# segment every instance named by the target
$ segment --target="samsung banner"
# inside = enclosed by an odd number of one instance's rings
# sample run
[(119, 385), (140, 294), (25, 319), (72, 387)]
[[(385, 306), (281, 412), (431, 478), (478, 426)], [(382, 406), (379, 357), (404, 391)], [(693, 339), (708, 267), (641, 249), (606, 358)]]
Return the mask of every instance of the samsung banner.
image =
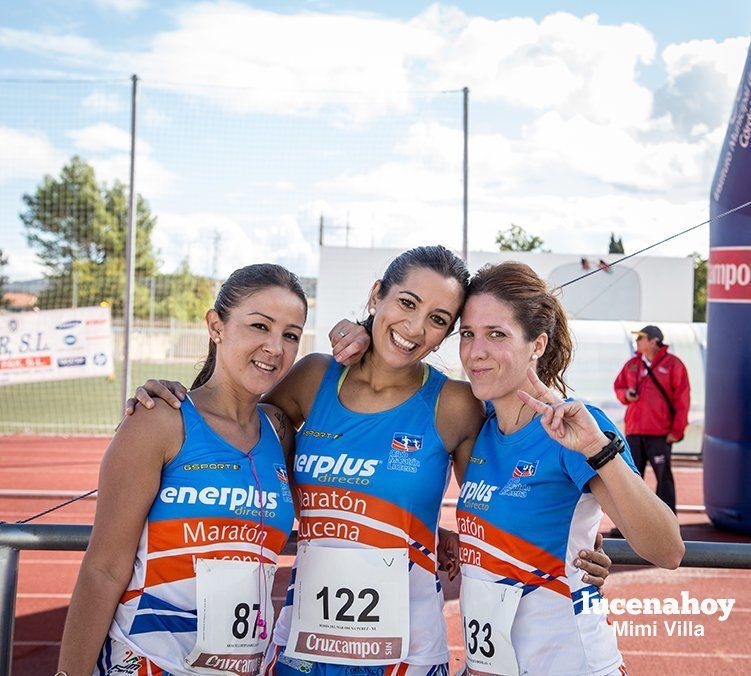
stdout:
[(109, 307), (86, 307), (82, 308), (0, 314), (0, 385), (113, 375), (113, 337)]
[(707, 287), (707, 309), (706, 406), (704, 448), (704, 490), (707, 513), (717, 526), (751, 534), (751, 428), (751, 253), (751, 205), (726, 216), (720, 215), (751, 201), (751, 52), (750, 48), (737, 94), (710, 194), (710, 214), (715, 220), (711, 224)]

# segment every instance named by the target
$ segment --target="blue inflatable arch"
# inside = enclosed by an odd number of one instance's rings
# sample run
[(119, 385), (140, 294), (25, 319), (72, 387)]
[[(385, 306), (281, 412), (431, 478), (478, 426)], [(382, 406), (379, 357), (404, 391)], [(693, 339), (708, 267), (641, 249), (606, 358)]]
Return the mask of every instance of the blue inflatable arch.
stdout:
[[(717, 527), (744, 533), (751, 533), (751, 205), (711, 222), (708, 279), (706, 378), (706, 406), (704, 440), (704, 490), (707, 513)], [(710, 198), (710, 216), (714, 218), (751, 200), (751, 51), (750, 47), (712, 186)]]

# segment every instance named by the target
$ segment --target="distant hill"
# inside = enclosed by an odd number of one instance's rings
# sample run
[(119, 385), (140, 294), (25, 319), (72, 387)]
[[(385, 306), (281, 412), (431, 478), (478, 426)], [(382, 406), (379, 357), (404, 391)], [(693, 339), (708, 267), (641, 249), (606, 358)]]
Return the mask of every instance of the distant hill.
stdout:
[(6, 283), (4, 287), (4, 291), (13, 292), (26, 293), (36, 295), (46, 289), (48, 284), (48, 280), (44, 278), (29, 280), (21, 281), (14, 281)]

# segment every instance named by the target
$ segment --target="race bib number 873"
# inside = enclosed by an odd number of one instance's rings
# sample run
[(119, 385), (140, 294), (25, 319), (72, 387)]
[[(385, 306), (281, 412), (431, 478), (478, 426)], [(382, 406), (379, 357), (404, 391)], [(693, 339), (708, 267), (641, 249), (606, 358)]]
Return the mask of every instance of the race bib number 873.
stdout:
[[(215, 674), (219, 673), (249, 676), (259, 673), (265, 649), (268, 644), (273, 620), (271, 593), (276, 566), (265, 563), (259, 571), (260, 563), (254, 562), (211, 559), (197, 559), (196, 565), (197, 634), (195, 647), (186, 658), (186, 663), (199, 673)], [(259, 621), (263, 619), (266, 629)]]

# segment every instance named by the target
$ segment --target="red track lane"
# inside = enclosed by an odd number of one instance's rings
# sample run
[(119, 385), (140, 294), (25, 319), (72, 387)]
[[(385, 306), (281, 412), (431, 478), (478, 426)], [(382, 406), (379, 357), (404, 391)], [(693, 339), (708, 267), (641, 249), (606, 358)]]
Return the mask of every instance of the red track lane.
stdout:
[[(672, 620), (669, 616), (658, 616), (658, 634), (654, 637), (622, 636), (618, 642), (632, 676), (658, 673), (662, 676), (722, 674), (748, 674), (751, 652), (747, 637), (751, 629), (751, 571), (688, 569), (676, 571), (623, 567), (613, 571), (607, 583), (607, 598), (656, 598), (679, 597), (683, 590), (700, 599), (711, 597), (736, 598), (736, 603), (727, 621), (720, 623), (715, 617), (696, 621), (704, 624), (705, 636), (668, 636), (662, 620)], [(0, 438), (0, 520), (16, 521), (63, 501), (52, 497), (8, 498), (1, 491), (13, 489), (87, 491), (96, 486), (98, 468), (107, 440), (102, 438), (72, 438), (12, 436)], [(28, 552), (21, 553), (14, 647), (14, 676), (33, 676), (54, 672), (61, 633), (70, 594), (74, 587), (82, 552)], [(458, 607), (458, 582), (449, 583), (443, 578), (453, 673), (461, 666), (463, 652)], [(680, 513), (684, 539), (751, 542), (751, 538), (743, 538), (715, 531), (704, 514)], [(679, 504), (703, 505), (701, 465), (688, 464), (676, 468)], [(92, 523), (96, 500), (87, 499), (75, 503), (40, 519), (40, 523)], [(291, 559), (285, 559), (277, 577), (274, 594), (279, 604), (288, 578)], [(442, 524), (455, 528), (453, 508), (442, 509)], [(446, 497), (455, 498), (459, 492), (453, 481)], [(651, 616), (633, 617), (636, 623), (651, 623)], [(612, 523), (605, 517), (601, 530), (608, 530)]]

